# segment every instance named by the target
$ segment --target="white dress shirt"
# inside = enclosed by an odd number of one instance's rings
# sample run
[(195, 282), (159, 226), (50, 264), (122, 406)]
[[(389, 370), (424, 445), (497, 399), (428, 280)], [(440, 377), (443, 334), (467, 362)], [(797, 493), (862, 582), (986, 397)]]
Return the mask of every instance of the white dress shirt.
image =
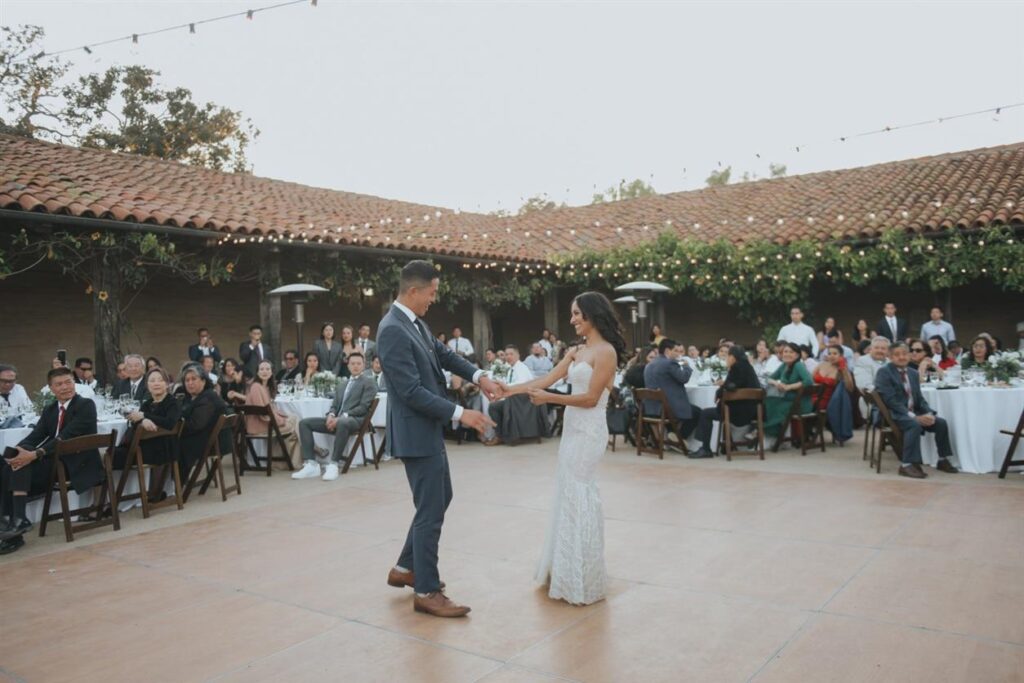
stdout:
[(451, 338), (447, 343), (448, 347), (454, 352), (464, 356), (474, 354), (474, 348), (471, 342), (465, 337)]
[(802, 323), (791, 323), (782, 327), (777, 338), (779, 340), (810, 347), (812, 352), (812, 357), (817, 357), (819, 348), (816, 334), (811, 327), (801, 322)]
[(901, 341), (898, 337), (898, 321), (896, 317), (885, 316), (885, 320), (891, 332), (893, 342)]
[(922, 325), (920, 337), (926, 344), (930, 338), (934, 336), (941, 336), (947, 344), (956, 339), (954, 329), (952, 325), (944, 320), (940, 320), (937, 322), (929, 321)]
[(535, 378), (543, 377), (553, 369), (553, 364), (550, 358), (546, 356), (536, 356), (532, 354), (523, 362), (531, 371)]
[(522, 384), (532, 381), (534, 378), (533, 372), (529, 368), (522, 360), (518, 360), (511, 368), (510, 377), (508, 383), (510, 385)]
[(874, 386), (875, 375), (880, 368), (886, 364), (887, 360), (876, 361), (868, 354), (864, 354), (855, 361), (854, 366), (854, 377), (857, 387), (861, 389), (872, 390)]
[[(415, 323), (418, 317), (413, 311), (396, 300), (393, 304), (396, 308), (407, 316), (411, 322)], [(456, 404), (452, 417), (452, 421), (460, 421), (464, 410), (462, 406)], [(472, 382), (477, 383), (483, 371), (478, 369), (473, 376)], [(426, 329), (425, 324), (423, 329)]]
[(544, 348), (549, 358), (552, 356), (553, 347), (548, 340), (542, 339), (537, 342)]
[[(22, 385), (15, 383), (5, 402), (8, 403), (13, 413), (23, 406), (30, 405), (31, 401)], [(0, 397), (0, 401), (4, 401), (4, 399)]]

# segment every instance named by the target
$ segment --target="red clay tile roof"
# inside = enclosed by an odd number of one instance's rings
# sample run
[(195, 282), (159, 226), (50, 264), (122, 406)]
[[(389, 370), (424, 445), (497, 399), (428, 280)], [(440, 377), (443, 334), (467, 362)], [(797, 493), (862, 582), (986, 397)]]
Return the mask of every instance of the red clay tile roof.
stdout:
[(502, 218), (307, 186), (241, 174), (222, 173), (150, 158), (63, 146), (0, 134), (0, 208), (194, 228), (238, 235), (288, 236), (372, 247), (395, 248), (486, 259), (540, 261), (587, 249), (601, 250), (642, 243), (668, 229), (704, 240), (726, 239), (738, 243), (769, 239), (781, 245), (797, 239), (858, 240), (875, 237), (885, 228), (927, 233), (1001, 225), (1024, 226), (1024, 143), (842, 170), (795, 176)]

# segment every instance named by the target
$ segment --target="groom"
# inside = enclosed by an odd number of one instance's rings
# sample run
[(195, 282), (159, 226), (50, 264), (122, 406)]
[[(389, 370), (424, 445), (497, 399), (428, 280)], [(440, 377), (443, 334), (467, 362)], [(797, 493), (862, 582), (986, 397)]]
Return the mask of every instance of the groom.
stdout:
[(462, 617), (469, 613), (470, 607), (456, 604), (444, 594), (437, 567), (439, 540), (446, 510), (452, 499), (452, 486), (443, 437), (445, 424), (455, 419), (479, 432), (495, 424), (483, 413), (456, 405), (447, 399), (445, 369), (479, 385), (493, 399), (501, 395), (501, 387), (435, 338), (422, 318), (436, 298), (439, 276), (432, 263), (414, 259), (401, 270), (398, 298), (380, 324), (377, 339), (377, 352), (388, 381), (388, 393), (386, 439), (392, 455), (403, 460), (416, 511), (402, 553), (386, 579), (389, 585), (397, 587), (411, 586), (415, 589), (414, 610), (441, 617)]

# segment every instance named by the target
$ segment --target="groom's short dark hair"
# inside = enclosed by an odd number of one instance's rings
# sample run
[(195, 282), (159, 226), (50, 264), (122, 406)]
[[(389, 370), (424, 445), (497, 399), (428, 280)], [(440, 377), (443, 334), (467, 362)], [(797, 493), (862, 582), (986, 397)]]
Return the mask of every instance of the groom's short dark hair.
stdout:
[(678, 344), (677, 342), (669, 338), (665, 338), (660, 342), (658, 346), (658, 350), (661, 355), (664, 355), (667, 350), (671, 348), (675, 348)]
[(433, 279), (440, 277), (433, 264), (424, 260), (413, 260), (406, 264), (402, 269), (400, 277), (399, 290), (399, 294), (404, 293), (412, 287), (424, 287), (429, 285)]

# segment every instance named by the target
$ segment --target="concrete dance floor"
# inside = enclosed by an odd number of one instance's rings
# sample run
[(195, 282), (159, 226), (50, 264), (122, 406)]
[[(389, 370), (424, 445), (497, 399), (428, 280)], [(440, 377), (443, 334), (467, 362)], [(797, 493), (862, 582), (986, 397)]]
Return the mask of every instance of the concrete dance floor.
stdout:
[(610, 596), (602, 603), (581, 609), (550, 600), (531, 583), (552, 493), (557, 441), (514, 448), (449, 445), (456, 493), (441, 543), (441, 574), (453, 598), (474, 608), (468, 619), (444, 620), (413, 613), (410, 593), (384, 584), (413, 511), (402, 466), (396, 463), (353, 471), (332, 483), (246, 475), (243, 495), (222, 503), (216, 492), (190, 502), (184, 511), (162, 510), (145, 522), (137, 510), (124, 516), (124, 529), (86, 532), (67, 545), (58, 524), (44, 540), (32, 535), (23, 551), (0, 560), (0, 608), (5, 626), (0, 652), (0, 681), (355, 681), (519, 682), (550, 681), (1024, 681), (1024, 476), (932, 474), (926, 482), (898, 478), (891, 454), (880, 477), (862, 464), (859, 442), (802, 458), (792, 451), (754, 459), (701, 461), (609, 451), (598, 475), (605, 505)]

